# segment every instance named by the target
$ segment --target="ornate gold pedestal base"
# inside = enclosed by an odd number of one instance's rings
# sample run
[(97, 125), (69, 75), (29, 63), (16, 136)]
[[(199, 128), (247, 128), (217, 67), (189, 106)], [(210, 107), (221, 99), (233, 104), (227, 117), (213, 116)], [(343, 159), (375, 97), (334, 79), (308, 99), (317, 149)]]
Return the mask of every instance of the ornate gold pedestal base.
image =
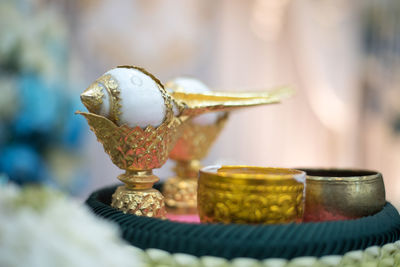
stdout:
[(152, 187), (155, 182), (159, 181), (158, 177), (152, 174), (152, 171), (126, 171), (126, 173), (119, 176), (118, 179), (125, 183), (125, 185), (118, 187), (112, 197), (112, 201), (111, 206), (126, 213), (129, 213), (141, 216), (164, 218), (166, 213), (163, 195), (157, 190)]
[(176, 214), (189, 214), (196, 213), (197, 209), (197, 178), (188, 178), (174, 177), (167, 180), (164, 185), (163, 189), (163, 193), (165, 197), (165, 202), (167, 206), (169, 212)]
[(164, 203), (164, 199), (161, 193), (157, 190), (152, 188), (148, 189), (131, 189), (124, 185), (117, 188), (115, 192), (112, 197), (112, 202), (111, 206), (126, 213), (129, 213), (141, 216), (164, 218), (166, 214)]
[(197, 160), (193, 160), (191, 161), (177, 161), (174, 169), (177, 174), (177, 176), (168, 179), (165, 183), (163, 189), (163, 194), (165, 197), (165, 202), (167, 207), (169, 211), (175, 214), (191, 214), (197, 213), (197, 181), (198, 171), (200, 168), (200, 162)]

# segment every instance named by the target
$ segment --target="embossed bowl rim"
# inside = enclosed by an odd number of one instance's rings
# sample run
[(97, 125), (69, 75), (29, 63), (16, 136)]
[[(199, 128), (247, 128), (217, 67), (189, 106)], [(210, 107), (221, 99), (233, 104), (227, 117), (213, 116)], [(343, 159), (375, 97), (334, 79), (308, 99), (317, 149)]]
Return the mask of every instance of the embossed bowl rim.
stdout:
[(382, 173), (373, 170), (359, 169), (350, 169), (328, 168), (327, 169), (321, 168), (296, 168), (305, 172), (307, 177), (306, 176), (307, 181), (311, 181), (333, 183), (354, 183), (373, 180), (382, 180)]
[(214, 165), (205, 167), (200, 170), (200, 176), (204, 176), (216, 178), (226, 178), (236, 180), (261, 181), (272, 181), (291, 180), (295, 180), (298, 182), (304, 183), (306, 178), (306, 173), (303, 171), (294, 169), (271, 167), (248, 166), (246, 165)]

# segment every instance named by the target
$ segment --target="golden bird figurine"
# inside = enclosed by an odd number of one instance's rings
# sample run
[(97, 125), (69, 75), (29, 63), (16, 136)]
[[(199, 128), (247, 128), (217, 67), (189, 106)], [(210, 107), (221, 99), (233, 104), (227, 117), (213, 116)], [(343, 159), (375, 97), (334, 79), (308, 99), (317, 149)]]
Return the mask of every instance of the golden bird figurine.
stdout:
[(169, 155), (181, 133), (183, 122), (194, 116), (209, 112), (224, 111), (245, 107), (276, 103), (292, 92), (286, 89), (273, 92), (237, 93), (225, 93), (207, 92), (203, 93), (169, 92), (157, 78), (143, 68), (131, 66), (120, 66), (107, 72), (90, 85), (81, 95), (81, 101), (90, 112), (76, 112), (86, 118), (90, 128), (95, 134), (114, 164), (126, 172), (117, 177), (125, 184), (118, 187), (113, 195), (111, 206), (125, 212), (143, 216), (164, 218), (165, 214), (165, 208), (164, 199), (160, 192), (153, 188), (153, 184), (160, 180), (151, 172), (155, 168), (160, 168), (166, 161)]

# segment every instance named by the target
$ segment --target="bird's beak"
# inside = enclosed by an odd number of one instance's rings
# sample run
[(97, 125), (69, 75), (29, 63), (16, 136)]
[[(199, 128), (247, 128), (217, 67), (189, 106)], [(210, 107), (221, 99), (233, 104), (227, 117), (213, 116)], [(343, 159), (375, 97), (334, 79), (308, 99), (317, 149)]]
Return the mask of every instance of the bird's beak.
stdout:
[(80, 97), (82, 102), (89, 111), (93, 113), (99, 113), (101, 106), (103, 102), (103, 97), (104, 95), (103, 88), (97, 81), (93, 83), (80, 95)]

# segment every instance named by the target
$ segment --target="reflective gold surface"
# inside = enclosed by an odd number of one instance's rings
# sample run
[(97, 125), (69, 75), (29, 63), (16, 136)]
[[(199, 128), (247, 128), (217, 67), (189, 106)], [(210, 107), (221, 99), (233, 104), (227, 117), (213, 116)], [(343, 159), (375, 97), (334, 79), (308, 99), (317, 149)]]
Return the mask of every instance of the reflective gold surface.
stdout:
[(302, 221), (304, 202), (305, 172), (291, 169), (242, 166), (211, 166), (200, 170), (198, 190), (198, 208), (200, 219), (203, 223), (211, 222), (261, 224), (273, 224), (294, 222), (298, 222)]
[(170, 158), (176, 161), (176, 164), (174, 169), (176, 176), (168, 179), (164, 184), (163, 190), (163, 194), (165, 197), (167, 206), (171, 208), (171, 212), (180, 213), (184, 211), (189, 212), (196, 213), (197, 203), (197, 186), (198, 172), (201, 167), (200, 160), (206, 156), (213, 143), (223, 128), (229, 115), (225, 113), (217, 119), (217, 121), (212, 124), (202, 125), (195, 123), (191, 120), (185, 122), (181, 129), (182, 133), (170, 154)]
[[(113, 197), (111, 206), (128, 213), (144, 216), (155, 217), (164, 217), (166, 213), (163, 196), (151, 186), (160, 179), (151, 173), (153, 168), (160, 168), (165, 162), (179, 135), (178, 129), (185, 118), (177, 118), (173, 113), (174, 102), (168, 94), (159, 80), (142, 68), (131, 66), (122, 67), (136, 69), (151, 77), (156, 83), (164, 100), (166, 111), (164, 121), (158, 127), (148, 126), (143, 129), (139, 126), (131, 127), (124, 125), (118, 126), (119, 119), (121, 112), (120, 89), (117, 81), (109, 74), (101, 76), (81, 94), (81, 100), (92, 113), (76, 112), (86, 118), (91, 130), (95, 133), (98, 141), (103, 144), (104, 150), (110, 157), (113, 163), (126, 172), (118, 177), (126, 185), (118, 187)], [(108, 93), (110, 110), (107, 118), (96, 114), (102, 102), (103, 88)]]
[[(125, 125), (120, 125), (121, 104), (119, 84), (113, 76), (109, 74), (101, 76), (82, 93), (81, 100), (91, 113), (76, 112), (85, 117), (91, 129), (95, 134), (99, 142), (103, 144), (104, 150), (110, 157), (113, 163), (126, 172), (118, 177), (125, 185), (119, 188), (113, 197), (112, 206), (126, 212), (148, 216), (165, 216), (164, 203), (158, 205), (157, 203), (163, 200), (162, 196), (151, 187), (160, 179), (152, 174), (152, 169), (159, 168), (164, 164), (182, 131), (180, 128), (183, 122), (189, 120), (193, 116), (212, 111), (228, 110), (235, 108), (275, 103), (292, 92), (288, 89), (281, 89), (271, 92), (240, 94), (229, 93), (225, 94), (202, 94), (168, 93), (158, 79), (142, 68), (133, 66), (121, 66), (121, 68), (135, 68), (152, 78), (156, 83), (164, 100), (165, 108), (165, 116), (161, 125), (154, 127), (150, 125), (144, 128), (138, 127), (129, 127)], [(109, 97), (109, 103), (110, 109), (106, 117), (95, 113), (99, 113), (105, 91)], [(178, 196), (180, 191), (186, 190), (186, 194), (192, 194), (192, 199), (196, 199), (193, 193), (193, 183), (189, 182), (187, 186), (178, 185)], [(212, 143), (213, 138), (208, 129), (200, 141), (196, 139), (194, 143)], [(193, 166), (193, 161), (189, 164), (185, 163), (181, 169)], [(208, 152), (203, 148), (199, 148), (202, 154)], [(142, 197), (145, 191), (147, 196), (152, 195), (152, 197)], [(147, 208), (137, 208), (142, 206)]]
[(137, 189), (133, 190), (126, 186), (119, 186), (115, 192), (112, 197), (112, 201), (111, 206), (120, 210), (126, 213), (129, 213), (141, 216), (164, 218), (166, 214), (164, 199), (161, 193), (157, 190), (152, 188), (144, 189)]
[(173, 119), (168, 123), (164, 123), (156, 128), (149, 126), (144, 129), (139, 127), (131, 128), (125, 125), (118, 126), (106, 118), (92, 113), (76, 112), (86, 118), (91, 129), (96, 135), (99, 142), (103, 144), (105, 152), (109, 155), (113, 163), (122, 169), (135, 171), (148, 170), (161, 167), (168, 158), (170, 150), (172, 149), (178, 136), (178, 128), (181, 123), (178, 119)]
[(385, 203), (385, 190), (382, 176), (379, 172), (364, 170), (326, 169), (302, 169), (307, 175), (306, 200), (304, 218), (305, 221), (328, 221), (348, 219), (353, 219), (374, 214), (382, 209)]
[[(105, 151), (110, 157), (113, 163), (126, 172), (118, 177), (126, 185), (119, 188), (119, 193), (113, 196), (112, 206), (127, 212), (138, 214), (137, 206), (144, 206), (147, 208), (140, 211), (141, 215), (148, 216), (152, 216), (165, 215), (164, 204), (159, 207), (151, 202), (157, 198), (134, 197), (135, 195), (142, 196), (144, 190), (150, 190), (155, 182), (160, 179), (152, 174), (152, 169), (161, 167), (165, 163), (178, 135), (177, 130), (181, 123), (179, 119), (174, 118), (156, 128), (149, 126), (144, 129), (139, 127), (131, 128), (125, 125), (118, 126), (106, 118), (95, 114), (89, 113), (77, 112), (87, 119), (90, 128), (96, 135), (98, 141), (102, 143)], [(130, 200), (127, 204), (121, 207), (121, 199)], [(156, 196), (162, 199), (162, 195), (157, 191)], [(155, 207), (157, 207), (157, 210), (151, 210)], [(163, 209), (159, 212), (158, 209)]]
[(215, 92), (193, 93), (188, 93), (179, 91), (175, 92), (169, 92), (169, 93), (177, 104), (181, 109), (181, 116), (192, 116), (202, 114), (206, 112), (225, 111), (233, 110), (238, 108), (278, 103), (282, 100), (292, 95), (293, 93), (292, 89), (284, 87), (266, 91), (238, 93), (240, 92)]
[(167, 208), (168, 213), (177, 214), (197, 214), (197, 178), (185, 177), (181, 177), (177, 176), (169, 178), (164, 184), (163, 187), (162, 192), (165, 197), (165, 201)]
[(180, 137), (177, 141), (173, 149), (170, 154), (170, 158), (177, 161), (184, 162), (188, 162), (194, 160), (200, 160), (204, 158), (208, 153), (211, 146), (214, 142), (225, 125), (229, 115), (225, 113), (216, 120), (213, 124), (201, 125), (196, 123), (191, 120), (185, 122), (181, 129), (182, 133)]
[[(206, 124), (199, 124), (192, 121), (194, 120), (187, 120), (181, 128), (182, 133), (169, 157), (177, 162), (175, 168), (176, 176), (168, 179), (165, 183), (163, 189), (163, 194), (166, 199), (166, 203), (171, 212), (178, 213), (192, 211), (196, 211), (197, 201), (197, 182), (198, 172), (201, 166), (200, 161), (207, 155), (209, 150), (223, 128), (228, 118), (228, 113), (224, 112), (214, 123)], [(181, 106), (187, 107), (181, 112), (186, 115), (194, 115), (208, 111), (231, 110), (236, 108), (277, 103), (292, 94), (292, 90), (288, 88), (282, 87), (267, 91), (249, 92), (244, 93), (216, 92), (190, 93), (185, 92), (185, 88), (181, 88), (176, 83), (170, 82), (166, 85), (172, 90), (169, 92), (176, 103)]]

